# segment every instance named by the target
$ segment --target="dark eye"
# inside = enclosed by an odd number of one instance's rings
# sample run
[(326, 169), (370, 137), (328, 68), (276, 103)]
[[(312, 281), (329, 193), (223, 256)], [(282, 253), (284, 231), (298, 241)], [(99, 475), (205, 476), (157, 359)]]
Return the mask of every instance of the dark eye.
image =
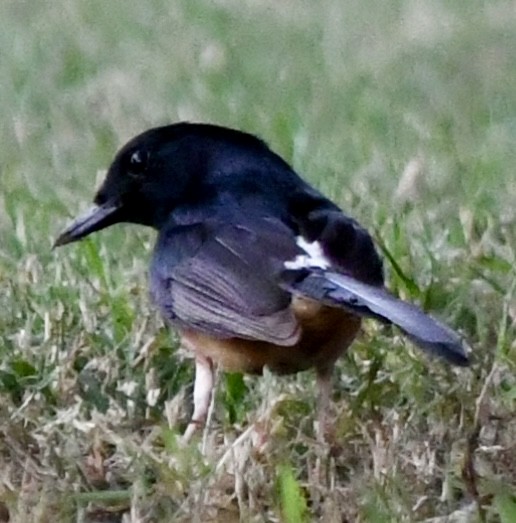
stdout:
[(136, 150), (130, 155), (129, 160), (128, 172), (131, 176), (138, 177), (144, 174), (147, 167), (148, 159), (148, 153), (143, 150)]

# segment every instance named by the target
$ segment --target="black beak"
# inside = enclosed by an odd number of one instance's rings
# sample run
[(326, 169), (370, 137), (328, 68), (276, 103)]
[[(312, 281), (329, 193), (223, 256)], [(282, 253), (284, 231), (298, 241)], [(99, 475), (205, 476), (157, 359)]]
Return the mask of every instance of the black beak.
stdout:
[(81, 239), (96, 231), (98, 231), (120, 221), (120, 212), (121, 206), (111, 202), (107, 202), (100, 206), (94, 206), (78, 218), (63, 231), (56, 240), (53, 247), (64, 245)]

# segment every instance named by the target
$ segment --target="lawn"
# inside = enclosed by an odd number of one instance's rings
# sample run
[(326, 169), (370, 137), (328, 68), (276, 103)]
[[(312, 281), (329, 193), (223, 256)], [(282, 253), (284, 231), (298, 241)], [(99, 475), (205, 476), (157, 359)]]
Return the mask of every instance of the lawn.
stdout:
[[(0, 339), (0, 522), (275, 522), (516, 522), (516, 6), (509, 0), (454, 2), (447, 0), (348, 1), (190, 0), (29, 2), (4, 0), (0, 5)], [(177, 336), (166, 327), (148, 300), (146, 274), (155, 232), (122, 224), (72, 246), (52, 251), (53, 240), (67, 223), (90, 204), (95, 188), (120, 144), (145, 128), (179, 120), (206, 121), (243, 129), (260, 135), (301, 173), (371, 231), (384, 255), (389, 287), (397, 294), (420, 305), (461, 332), (473, 348), (473, 365), (459, 370), (424, 356), (394, 330), (369, 322), (350, 352), (339, 362), (333, 390), (331, 417), (336, 435), (326, 448), (314, 436), (315, 378), (309, 371), (292, 377), (220, 375), (213, 420), (205, 435), (184, 448), (177, 441), (191, 411), (193, 364), (179, 353)]]

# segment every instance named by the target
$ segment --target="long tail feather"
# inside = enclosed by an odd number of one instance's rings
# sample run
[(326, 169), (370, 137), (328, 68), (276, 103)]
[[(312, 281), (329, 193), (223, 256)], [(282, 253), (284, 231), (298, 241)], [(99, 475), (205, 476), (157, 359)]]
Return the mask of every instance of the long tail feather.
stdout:
[(288, 270), (283, 273), (284, 286), (291, 291), (317, 300), (332, 306), (344, 308), (362, 316), (370, 317), (378, 320), (396, 325), (417, 345), (423, 349), (444, 358), (453, 364), (464, 366), (469, 364), (468, 353), (459, 335), (445, 325), (426, 314), (419, 308), (412, 304), (403, 301), (395, 297), (384, 288), (365, 284), (345, 275), (323, 270), (302, 270)]

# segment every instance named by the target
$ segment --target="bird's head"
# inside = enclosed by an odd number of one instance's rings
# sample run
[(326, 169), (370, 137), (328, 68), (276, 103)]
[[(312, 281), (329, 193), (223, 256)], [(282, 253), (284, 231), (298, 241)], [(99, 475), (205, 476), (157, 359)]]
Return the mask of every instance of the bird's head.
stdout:
[(188, 200), (190, 193), (203, 191), (203, 179), (207, 171), (206, 164), (210, 151), (196, 135), (199, 131), (194, 124), (182, 123), (149, 130), (135, 137), (119, 150), (109, 168), (106, 176), (94, 199), (94, 206), (71, 223), (56, 240), (55, 247), (79, 240), (93, 233), (116, 223), (125, 222), (141, 224), (159, 228), (170, 212), (179, 205)]

